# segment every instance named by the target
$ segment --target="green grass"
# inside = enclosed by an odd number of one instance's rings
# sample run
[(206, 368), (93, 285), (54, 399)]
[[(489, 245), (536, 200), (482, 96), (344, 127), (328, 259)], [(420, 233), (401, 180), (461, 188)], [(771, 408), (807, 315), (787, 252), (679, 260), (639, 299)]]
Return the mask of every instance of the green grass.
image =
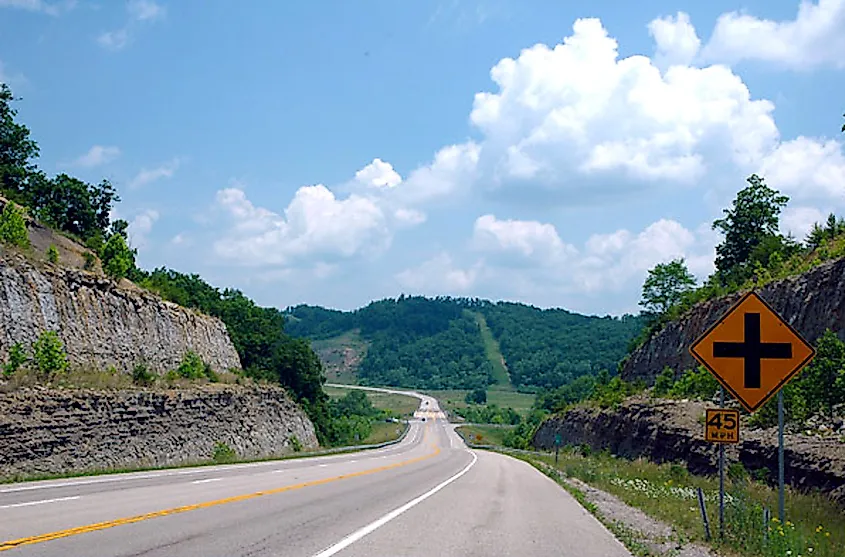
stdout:
[(372, 433), (364, 440), (363, 444), (378, 444), (396, 440), (401, 436), (406, 426), (407, 425), (401, 423), (375, 422), (372, 426)]
[(464, 439), (474, 444), (503, 446), (503, 441), (505, 434), (513, 429), (513, 426), (503, 426), (499, 427), (491, 425), (473, 425), (471, 426), (460, 426), (455, 429)]
[[(657, 519), (672, 525), (684, 539), (703, 542), (704, 533), (694, 489), (701, 487), (706, 494), (708, 513), (714, 538), (714, 546), (729, 553), (749, 557), (780, 557), (785, 556), (842, 557), (845, 553), (845, 513), (824, 496), (816, 494), (802, 494), (788, 489), (786, 498), (787, 520), (785, 526), (774, 521), (770, 524), (769, 543), (764, 543), (762, 523), (762, 506), (767, 506), (775, 517), (777, 513), (777, 491), (767, 486), (756, 482), (727, 481), (726, 538), (718, 541), (718, 479), (709, 477), (691, 476), (683, 465), (671, 464), (658, 465), (641, 459), (633, 461), (602, 455), (592, 455), (569, 449), (561, 451), (558, 467), (565, 476), (577, 478), (618, 497), (626, 503)], [(554, 467), (554, 456), (537, 454), (529, 458)]]
[(476, 312), (470, 312), (474, 317), (480, 328), (480, 334), (485, 347), (486, 355), (492, 366), (494, 379), (497, 385), (504, 387), (511, 388), (510, 377), (507, 369), (504, 364), (504, 360), (500, 350), (499, 344), (492, 334), (483, 315)]
[[(401, 417), (410, 416), (419, 408), (419, 398), (399, 394), (364, 391), (375, 408), (383, 410), (390, 410)], [(324, 390), (330, 398), (336, 399), (341, 398), (351, 390), (341, 387), (324, 386)]]
[[(528, 415), (535, 399), (535, 395), (532, 394), (520, 393), (510, 390), (492, 388), (487, 391), (487, 404), (495, 404), (502, 408), (510, 407), (519, 413), (524, 416)], [(427, 390), (422, 392), (438, 399), (441, 408), (452, 413), (457, 408), (465, 408), (467, 405), (464, 399), (469, 390)]]

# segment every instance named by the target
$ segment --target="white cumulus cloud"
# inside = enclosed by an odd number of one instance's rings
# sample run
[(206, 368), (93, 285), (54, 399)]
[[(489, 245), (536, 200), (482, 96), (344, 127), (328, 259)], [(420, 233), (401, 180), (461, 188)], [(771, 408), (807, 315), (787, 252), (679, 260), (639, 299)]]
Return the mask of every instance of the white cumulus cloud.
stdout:
[(820, 66), (845, 67), (845, 31), (845, 0), (820, 0), (816, 2), (801, 0), (795, 19), (784, 21), (762, 19), (746, 13), (730, 12), (720, 16), (710, 39), (702, 52), (703, 60), (727, 63), (734, 63), (744, 60), (757, 60), (776, 63), (792, 69), (806, 69)]
[(145, 168), (138, 172), (134, 178), (130, 181), (128, 185), (131, 190), (159, 180), (163, 178), (171, 178), (179, 168), (181, 162), (179, 158), (175, 158), (170, 161), (150, 169)]
[(419, 266), (399, 272), (394, 277), (400, 286), (413, 294), (430, 295), (443, 295), (464, 293), (474, 286), (480, 269), (480, 263), (463, 269), (457, 266), (450, 255), (446, 253), (441, 253), (436, 256), (423, 262)]
[(159, 219), (159, 215), (158, 211), (152, 209), (148, 209), (135, 216), (128, 226), (127, 233), (133, 246), (137, 248), (142, 248), (146, 246), (147, 242), (147, 236), (151, 231), (155, 222)]
[(678, 64), (688, 66), (694, 61), (701, 47), (701, 42), (690, 20), (689, 15), (683, 12), (678, 12), (676, 16), (669, 16), (656, 19), (649, 23), (648, 28), (656, 44), (656, 52), (655, 61), (660, 68)]
[(369, 164), (355, 173), (355, 179), (366, 186), (378, 188), (394, 188), (402, 182), (401, 176), (395, 171), (390, 163), (382, 161), (380, 158), (376, 158)]

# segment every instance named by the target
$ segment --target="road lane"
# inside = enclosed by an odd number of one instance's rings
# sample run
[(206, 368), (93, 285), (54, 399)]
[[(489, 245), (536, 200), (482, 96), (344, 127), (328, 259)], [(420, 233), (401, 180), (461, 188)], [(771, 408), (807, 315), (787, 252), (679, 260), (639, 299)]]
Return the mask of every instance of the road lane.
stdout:
[[(591, 557), (631, 557), (605, 529), (558, 486), (522, 462), (492, 453), (469, 451), (445, 419), (414, 420), (405, 441), (388, 449), (294, 461), (208, 468), (200, 474), (168, 475), (83, 484), (57, 481), (35, 490), (7, 491), (19, 486), (5, 486), (0, 494), (0, 551), (8, 547), (8, 555), (47, 556), (262, 556), (321, 557), (367, 555), (563, 555)], [(422, 400), (423, 412), (440, 412), (435, 402)], [(7, 497), (23, 498), (21, 506), (8, 506)], [(19, 546), (3, 545), (3, 540), (24, 539)]]

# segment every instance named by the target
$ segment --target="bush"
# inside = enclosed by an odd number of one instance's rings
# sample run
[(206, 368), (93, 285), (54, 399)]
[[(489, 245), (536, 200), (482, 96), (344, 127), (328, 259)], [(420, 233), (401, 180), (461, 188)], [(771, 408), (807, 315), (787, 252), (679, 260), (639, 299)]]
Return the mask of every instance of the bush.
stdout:
[(132, 376), (133, 383), (143, 386), (151, 386), (155, 381), (155, 375), (151, 372), (145, 364), (138, 364), (133, 369)]
[(292, 435), (290, 438), (290, 443), (293, 451), (295, 452), (299, 452), (301, 451), (303, 447), (301, 442), (296, 435)]
[(638, 393), (644, 389), (644, 384), (640, 382), (634, 384), (626, 382), (618, 376), (615, 376), (606, 383), (597, 383), (592, 394), (591, 399), (597, 403), (601, 408), (616, 407), (628, 397)]
[(93, 270), (95, 267), (97, 257), (93, 253), (85, 251), (84, 256), (84, 264), (83, 268), (86, 270)]
[(4, 377), (9, 378), (23, 365), (29, 360), (28, 356), (25, 349), (21, 343), (14, 343), (9, 350), (9, 360), (2, 368)]
[(53, 264), (58, 264), (59, 258), (59, 253), (55, 245), (51, 244), (46, 252), (46, 256), (48, 261)]
[(123, 237), (119, 234), (112, 234), (103, 248), (101, 256), (104, 271), (106, 275), (115, 280), (119, 280), (127, 276), (128, 273), (135, 265), (133, 252), (128, 247)]
[(23, 209), (14, 202), (9, 201), (5, 206), (0, 216), (0, 242), (22, 248), (29, 248), (30, 244), (27, 232)]
[(184, 356), (182, 361), (176, 371), (179, 376), (186, 379), (199, 379), (206, 376), (206, 365), (198, 354), (193, 351), (188, 351)]
[(686, 370), (670, 389), (667, 395), (673, 398), (691, 398), (707, 400), (712, 398), (718, 391), (719, 387), (719, 383), (707, 369), (700, 365), (696, 371)]
[(33, 360), (37, 370), (43, 378), (49, 378), (55, 374), (65, 372), (69, 366), (67, 356), (62, 342), (55, 331), (45, 331), (39, 337), (33, 345)]
[(675, 374), (671, 367), (666, 366), (661, 373), (656, 377), (653, 393), (657, 396), (664, 396), (669, 393), (675, 382)]
[(466, 395), (465, 400), (466, 404), (485, 404), (487, 401), (487, 394), (485, 389), (481, 388), (478, 388), (471, 391)]
[(229, 463), (235, 461), (237, 457), (236, 451), (223, 442), (216, 442), (213, 451), (212, 460), (216, 463)]

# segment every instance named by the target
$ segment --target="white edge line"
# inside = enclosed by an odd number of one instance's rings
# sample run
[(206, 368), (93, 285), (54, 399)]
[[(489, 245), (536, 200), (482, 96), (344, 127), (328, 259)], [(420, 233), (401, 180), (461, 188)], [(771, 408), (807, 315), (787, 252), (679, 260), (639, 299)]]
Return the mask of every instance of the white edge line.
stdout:
[(473, 459), (466, 467), (456, 474), (430, 490), (380, 518), (349, 535), (337, 543), (317, 554), (313, 557), (331, 557), (357, 541), (361, 539), (436, 493), (465, 474), (473, 467), (477, 460), (477, 454), (471, 453)]
[(28, 506), (43, 504), (62, 501), (75, 500), (80, 498), (80, 496), (71, 496), (67, 497), (58, 498), (43, 500), (27, 502), (6, 505), (0, 506), (0, 509), (12, 508)]
[(195, 484), (199, 484), (211, 482), (220, 481), (223, 479), (221, 478), (209, 478), (207, 479), (195, 480), (190, 483)]

